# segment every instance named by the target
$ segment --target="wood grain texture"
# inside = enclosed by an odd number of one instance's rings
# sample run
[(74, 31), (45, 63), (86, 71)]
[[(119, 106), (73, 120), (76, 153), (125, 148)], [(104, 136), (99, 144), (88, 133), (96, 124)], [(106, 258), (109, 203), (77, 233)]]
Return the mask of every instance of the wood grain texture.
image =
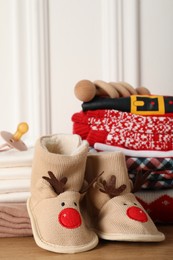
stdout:
[(102, 260), (114, 260), (118, 259), (129, 260), (145, 259), (152, 260), (169, 260), (173, 259), (173, 225), (162, 225), (157, 228), (164, 233), (167, 239), (163, 242), (157, 243), (152, 243), (118, 242), (112, 242), (108, 241), (100, 240), (99, 245), (94, 249), (90, 251), (82, 253), (74, 254), (58, 254), (44, 250), (38, 247), (35, 243), (33, 237), (19, 238), (0, 238), (0, 260), (7, 260), (11, 259), (16, 260), (26, 260), (30, 259), (35, 260), (57, 259), (70, 260), (93, 260), (97, 259)]

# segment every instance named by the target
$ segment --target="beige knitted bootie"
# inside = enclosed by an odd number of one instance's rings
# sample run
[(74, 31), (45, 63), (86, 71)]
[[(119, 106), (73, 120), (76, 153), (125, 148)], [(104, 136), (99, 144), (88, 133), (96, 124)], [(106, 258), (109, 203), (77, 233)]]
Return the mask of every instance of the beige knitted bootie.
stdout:
[(154, 223), (132, 193), (131, 192), (131, 184), (129, 179), (124, 156), (121, 152), (100, 152), (98, 153), (94, 153), (88, 154), (85, 178), (89, 182), (104, 170), (104, 172), (94, 185), (90, 188), (87, 194), (87, 208), (90, 216), (91, 226), (93, 227), (100, 238), (108, 240), (126, 241), (147, 242), (155, 242), (164, 240), (164, 235), (158, 231)]
[(35, 145), (35, 152), (33, 161), (31, 181), (31, 196), (27, 202), (27, 207), (31, 222), (34, 238), (37, 245), (44, 249), (55, 252), (62, 253), (75, 253), (89, 250), (95, 247), (98, 243), (98, 238), (96, 234), (87, 227), (81, 214), (80, 207), (80, 203), (81, 195), (80, 191), (83, 185), (87, 154), (88, 152), (88, 143), (84, 141), (77, 135), (60, 134), (60, 135), (45, 136), (40, 138)]

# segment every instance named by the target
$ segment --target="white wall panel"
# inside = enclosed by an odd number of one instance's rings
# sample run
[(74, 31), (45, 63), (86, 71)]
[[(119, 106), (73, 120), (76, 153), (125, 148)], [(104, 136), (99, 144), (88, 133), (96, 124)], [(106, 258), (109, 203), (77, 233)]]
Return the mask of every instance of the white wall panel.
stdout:
[(139, 24), (139, 1), (137, 0), (124, 0), (122, 5), (122, 31), (123, 39), (122, 37), (123, 54), (122, 61), (123, 59), (122, 80), (123, 80), (130, 83), (131, 85), (135, 87), (139, 86), (140, 82), (140, 63), (139, 42), (139, 29), (140, 31)]
[(1, 0), (0, 3), (0, 131), (4, 128), (10, 128), (13, 126), (15, 115), (14, 111), (15, 107), (14, 108), (13, 102), (15, 98), (15, 92), (13, 86), (13, 80), (12, 75), (14, 60), (12, 45), (13, 37), (12, 38), (13, 32), (13, 9), (9, 7), (11, 2), (10, 0), (4, 1)]
[(79, 80), (86, 79), (94, 80), (102, 78), (102, 65), (101, 61), (102, 57), (101, 54), (102, 50), (101, 19), (101, 5), (102, 1), (98, 0), (57, 0), (49, 0), (50, 34), (50, 46), (51, 54), (50, 52), (51, 70), (51, 100), (52, 122), (52, 132), (72, 132), (71, 117), (75, 111), (79, 111), (81, 107), (81, 103), (74, 97), (74, 86)]
[(0, 130), (6, 130), (11, 132), (15, 132), (17, 126), (20, 122), (25, 121), (29, 124), (29, 131), (27, 134), (28, 143), (34, 143), (36, 139), (42, 134), (46, 134), (50, 132), (50, 120), (49, 69), (49, 49), (48, 45), (49, 41), (48, 34), (48, 0), (0, 0), (0, 68), (0, 88), (1, 92), (0, 99)]
[(146, 86), (150, 88), (152, 92), (158, 94), (173, 95), (173, 31), (172, 27), (173, 23), (173, 0), (141, 0), (140, 3), (140, 53), (141, 69), (140, 73), (141, 79), (141, 84)]

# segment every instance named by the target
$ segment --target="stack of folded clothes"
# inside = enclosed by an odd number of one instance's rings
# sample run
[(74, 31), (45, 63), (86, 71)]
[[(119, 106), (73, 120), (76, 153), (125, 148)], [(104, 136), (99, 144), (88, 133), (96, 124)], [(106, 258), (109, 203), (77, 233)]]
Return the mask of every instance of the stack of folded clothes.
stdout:
[(98, 151), (122, 151), (125, 155), (129, 176), (134, 184), (139, 172), (144, 175), (148, 174), (145, 180), (142, 184), (139, 191), (134, 192), (137, 198), (150, 215), (155, 222), (169, 223), (173, 223), (173, 97), (169, 97), (149, 95), (132, 95), (128, 97), (111, 98), (109, 97), (95, 97), (90, 101), (82, 103), (82, 111), (72, 115), (73, 129), (73, 133), (79, 134), (82, 138), (88, 141), (90, 145)]
[(27, 199), (30, 195), (30, 186), (31, 172), (33, 153), (33, 148), (30, 148), (26, 151), (19, 151), (14, 149), (0, 153), (0, 237), (11, 237), (28, 236), (32, 236), (32, 231), (29, 217), (27, 212), (26, 203)]

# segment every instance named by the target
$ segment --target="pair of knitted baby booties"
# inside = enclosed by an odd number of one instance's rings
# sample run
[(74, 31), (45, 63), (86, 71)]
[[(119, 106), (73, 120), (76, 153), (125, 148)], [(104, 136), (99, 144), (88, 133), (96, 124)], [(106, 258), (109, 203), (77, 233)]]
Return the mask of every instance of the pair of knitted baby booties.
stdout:
[(32, 168), (31, 187), (31, 195), (27, 202), (27, 207), (31, 222), (34, 238), (37, 245), (42, 248), (53, 252), (62, 253), (76, 253), (90, 250), (96, 247), (99, 241), (99, 238), (116, 241), (157, 242), (164, 240), (164, 235), (158, 231), (151, 219), (131, 192), (131, 184), (129, 180), (124, 155), (119, 152), (111, 152), (89, 153), (89, 149), (87, 141), (82, 141), (79, 135), (63, 134), (56, 134), (58, 135), (43, 136), (36, 142)]

